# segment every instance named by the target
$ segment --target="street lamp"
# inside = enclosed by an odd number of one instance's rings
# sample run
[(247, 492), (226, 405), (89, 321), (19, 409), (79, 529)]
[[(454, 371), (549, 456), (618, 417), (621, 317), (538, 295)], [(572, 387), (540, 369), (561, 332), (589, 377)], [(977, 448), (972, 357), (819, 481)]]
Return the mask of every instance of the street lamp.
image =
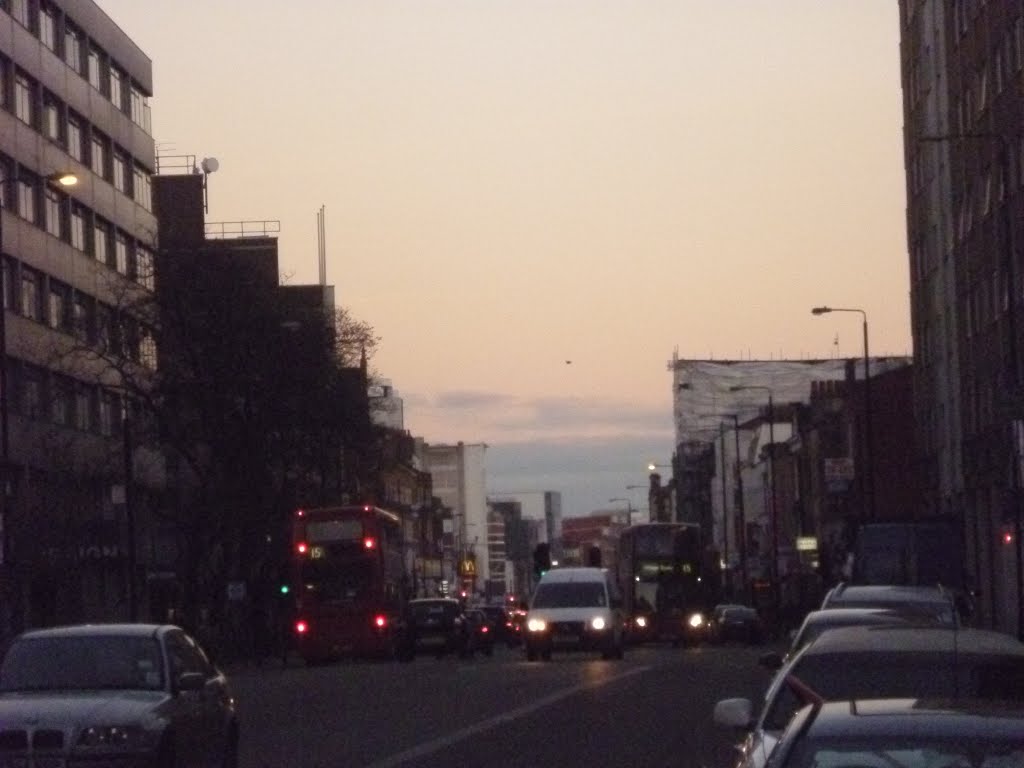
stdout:
[(862, 476), (862, 486), (865, 497), (866, 518), (870, 520), (875, 518), (875, 506), (873, 456), (871, 389), (868, 336), (868, 324), (867, 315), (864, 310), (856, 308), (837, 308), (825, 306), (813, 307), (811, 311), (816, 316), (834, 312), (860, 313), (862, 317), (863, 347), (864, 377), (864, 419), (865, 441), (865, 466)]
[(772, 537), (772, 553), (770, 573), (772, 579), (774, 599), (777, 611), (779, 604), (780, 593), (778, 559), (779, 555), (778, 532), (777, 491), (775, 452), (773, 391), (770, 387), (762, 385), (738, 385), (730, 387), (730, 391), (735, 392), (747, 390), (763, 390), (768, 392), (769, 451), (770, 510)]
[(658, 464), (656, 463), (652, 462), (648, 464), (648, 471), (653, 472), (660, 468), (665, 468), (670, 469), (673, 467), (670, 465)]

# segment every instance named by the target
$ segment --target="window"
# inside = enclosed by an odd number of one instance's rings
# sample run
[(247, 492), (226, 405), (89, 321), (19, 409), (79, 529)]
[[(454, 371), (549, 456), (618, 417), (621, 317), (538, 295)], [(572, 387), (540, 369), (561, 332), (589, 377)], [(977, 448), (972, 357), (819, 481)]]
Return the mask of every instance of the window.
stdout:
[(89, 83), (97, 90), (101, 90), (101, 59), (99, 51), (94, 47), (90, 47), (87, 58), (87, 74)]
[(126, 235), (118, 229), (115, 235), (115, 268), (117, 272), (123, 275), (128, 275), (128, 244)]
[(95, 322), (96, 320), (96, 343), (99, 348), (104, 351), (112, 351), (114, 346), (113, 329), (114, 322), (112, 309), (103, 305), (98, 305), (96, 309)]
[(29, 11), (28, 0), (10, 0), (9, 8), (11, 16), (24, 27), (29, 28)]
[(90, 307), (89, 301), (86, 295), (80, 293), (76, 293), (73, 300), (72, 307), (72, 333), (78, 338), (84, 341), (90, 340), (91, 336)]
[(0, 106), (7, 107), (8, 104), (7, 95), (9, 79), (9, 72), (12, 70), (10, 64), (4, 59), (0, 57)]
[(58, 238), (63, 238), (62, 196), (55, 190), (47, 186), (44, 191), (45, 226), (48, 233)]
[(150, 127), (149, 122), (149, 110), (146, 96), (138, 87), (133, 84), (130, 87), (130, 115), (133, 122), (148, 131)]
[(0, 292), (2, 295), (3, 309), (9, 309), (15, 305), (13, 298), (14, 284), (14, 266), (10, 260), (4, 258), (0, 264)]
[(72, 423), (72, 414), (74, 399), (74, 385), (67, 377), (55, 376), (51, 388), (50, 407), (52, 423), (69, 427)]
[(107, 170), (106, 154), (107, 140), (100, 134), (94, 133), (91, 140), (90, 166), (93, 172), (102, 177), (107, 178)]
[(154, 371), (157, 369), (157, 347), (153, 329), (145, 326), (140, 326), (139, 331), (139, 362), (148, 369)]
[(117, 431), (117, 426), (120, 422), (120, 404), (118, 398), (113, 394), (109, 392), (101, 392), (99, 400), (98, 417), (100, 434), (104, 436), (113, 436)]
[(136, 282), (150, 290), (155, 290), (155, 280), (153, 254), (147, 247), (136, 244)]
[(110, 225), (105, 221), (97, 217), (94, 224), (94, 249), (93, 254), (95, 259), (104, 264), (109, 264), (110, 230)]
[(120, 71), (116, 67), (111, 66), (109, 72), (110, 94), (110, 98), (115, 107), (119, 109), (123, 109), (123, 97), (124, 77)]
[(21, 278), (21, 314), (27, 318), (38, 321), (42, 321), (41, 300), (41, 275), (23, 266)]
[(35, 367), (25, 366), (21, 372), (21, 380), (19, 404), (22, 414), (30, 418), (36, 418), (42, 415), (43, 387), (43, 380), (42, 371)]
[(121, 192), (125, 192), (127, 183), (127, 174), (126, 159), (123, 153), (115, 149), (113, 153), (113, 170), (112, 179), (114, 187)]
[(82, 384), (78, 384), (75, 389), (74, 402), (74, 426), (80, 430), (85, 431), (91, 431), (94, 427), (95, 420), (92, 393), (89, 387)]
[(52, 51), (56, 51), (56, 19), (54, 11), (50, 6), (44, 3), (40, 3), (39, 12), (39, 37), (43, 44)]
[(152, 202), (151, 179), (150, 174), (141, 166), (136, 164), (133, 168), (133, 197), (135, 201), (141, 205), (147, 210), (152, 210)]
[(83, 145), (82, 122), (78, 117), (69, 115), (67, 123), (67, 147), (69, 155), (79, 162), (83, 162)]
[(86, 249), (86, 213), (84, 209), (79, 206), (75, 205), (71, 208), (70, 223), (70, 237), (71, 245), (78, 250), (84, 252)]
[(35, 187), (31, 180), (25, 179), (19, 179), (17, 184), (18, 200), (18, 214), (25, 220), (35, 223), (36, 219), (35, 194)]
[(11, 170), (12, 168), (12, 163), (0, 154), (0, 207), (9, 208), (11, 201), (10, 196), (12, 193), (10, 190), (13, 178)]
[(63, 331), (70, 330), (69, 302), (70, 292), (70, 287), (62, 283), (51, 279), (50, 283), (48, 309), (48, 322), (51, 328)]
[(25, 75), (19, 72), (15, 76), (15, 114), (21, 121), (29, 125), (34, 125), (33, 94), (33, 82)]
[(44, 102), (42, 120), (42, 130), (45, 136), (52, 141), (59, 142), (61, 137), (61, 125), (60, 104), (51, 94), (47, 93), (44, 97)]
[(64, 59), (67, 65), (80, 75), (82, 72), (82, 33), (71, 24), (65, 21), (64, 52)]

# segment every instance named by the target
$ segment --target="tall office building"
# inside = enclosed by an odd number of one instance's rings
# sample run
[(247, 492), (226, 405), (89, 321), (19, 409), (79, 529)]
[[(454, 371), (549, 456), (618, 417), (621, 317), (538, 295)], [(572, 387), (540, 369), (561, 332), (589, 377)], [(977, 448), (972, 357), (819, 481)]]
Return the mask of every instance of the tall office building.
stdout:
[(915, 414), (930, 511), (962, 520), (970, 579), (981, 593), (979, 622), (1008, 631), (1024, 631), (1024, 575), (1021, 562), (1022, 447), (1024, 443), (1024, 404), (1021, 361), (1024, 299), (1021, 248), (1024, 243), (1024, 109), (1024, 2), (1013, 0), (900, 0), (901, 72), (903, 89), (908, 242), (915, 380)]
[[(153, 290), (153, 257), (157, 227), (151, 208), (151, 177), (156, 165), (147, 100), (152, 92), (152, 63), (122, 30), (91, 0), (5, 0), (0, 6), (0, 245), (2, 252), (3, 310), (0, 325), (0, 455), (3, 547), (0, 553), (0, 636), (30, 626), (96, 618), (129, 617), (136, 612), (132, 514), (147, 505), (145, 486), (160, 483), (160, 462), (142, 461), (122, 436), (126, 374), (143, 381), (157, 363), (150, 323), (127, 310), (134, 298)], [(78, 184), (66, 187), (57, 182), (57, 174), (74, 174)]]

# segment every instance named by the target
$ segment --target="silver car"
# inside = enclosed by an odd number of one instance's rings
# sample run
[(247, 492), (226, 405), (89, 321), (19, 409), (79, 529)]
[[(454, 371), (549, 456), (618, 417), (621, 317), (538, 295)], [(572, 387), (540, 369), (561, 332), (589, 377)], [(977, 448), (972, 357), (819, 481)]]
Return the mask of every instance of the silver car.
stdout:
[(226, 677), (209, 660), (197, 643), (178, 626), (127, 623), (84, 625), (35, 630), (21, 634), (9, 646), (0, 665), (0, 765), (49, 765), (188, 766), (237, 766), (239, 729), (235, 704)]

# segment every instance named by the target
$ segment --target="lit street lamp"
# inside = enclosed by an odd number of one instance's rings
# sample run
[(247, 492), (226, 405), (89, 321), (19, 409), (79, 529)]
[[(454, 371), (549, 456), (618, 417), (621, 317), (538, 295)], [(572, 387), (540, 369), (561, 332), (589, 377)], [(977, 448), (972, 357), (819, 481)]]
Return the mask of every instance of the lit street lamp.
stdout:
[(865, 445), (865, 466), (862, 473), (863, 491), (865, 497), (865, 517), (870, 520), (875, 518), (875, 504), (873, 458), (871, 390), (868, 336), (868, 324), (866, 311), (856, 308), (836, 308), (825, 306), (813, 307), (811, 311), (815, 316), (835, 312), (858, 313), (862, 315), (864, 375), (864, 415)]

